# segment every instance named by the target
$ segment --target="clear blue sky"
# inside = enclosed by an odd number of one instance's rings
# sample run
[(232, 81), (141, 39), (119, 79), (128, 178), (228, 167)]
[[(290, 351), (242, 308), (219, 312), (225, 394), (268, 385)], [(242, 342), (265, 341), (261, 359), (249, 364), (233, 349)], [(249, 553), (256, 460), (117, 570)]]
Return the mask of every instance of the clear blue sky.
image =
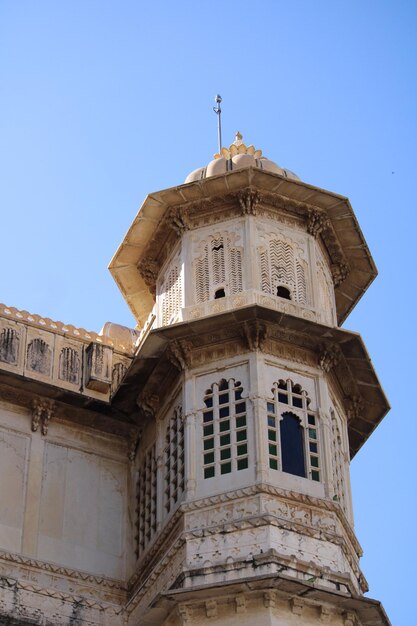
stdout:
[(370, 596), (382, 600), (394, 626), (410, 626), (415, 619), (416, 489), (413, 466), (416, 442), (416, 409), (414, 403), (416, 372), (415, 310), (416, 194), (413, 187), (416, 170), (416, 99), (417, 3), (404, 1), (224, 1), (56, 1), (0, 0), (0, 157), (1, 263), (0, 302), (96, 331), (108, 320), (131, 326), (134, 322), (106, 267), (146, 194), (182, 182), (189, 171), (206, 164), (216, 150), (216, 120), (212, 108), (217, 91), (223, 96), (224, 144), (230, 143), (236, 130), (273, 160), (294, 171), (306, 182), (349, 196), (380, 273), (344, 326), (362, 334), (393, 409), (351, 464), (356, 531), (365, 553), (361, 566), (370, 584)]

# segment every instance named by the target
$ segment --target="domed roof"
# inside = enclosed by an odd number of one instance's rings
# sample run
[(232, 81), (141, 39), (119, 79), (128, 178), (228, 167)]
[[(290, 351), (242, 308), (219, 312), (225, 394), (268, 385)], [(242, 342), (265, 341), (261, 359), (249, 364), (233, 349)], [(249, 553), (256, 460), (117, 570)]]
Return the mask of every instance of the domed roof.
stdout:
[(252, 167), (256, 167), (263, 170), (278, 174), (292, 180), (300, 180), (298, 176), (289, 170), (282, 168), (262, 155), (262, 151), (255, 149), (254, 145), (246, 146), (243, 142), (242, 135), (237, 131), (234, 142), (227, 148), (222, 148), (220, 154), (216, 154), (213, 160), (205, 167), (199, 168), (191, 172), (184, 181), (188, 183), (231, 171)]

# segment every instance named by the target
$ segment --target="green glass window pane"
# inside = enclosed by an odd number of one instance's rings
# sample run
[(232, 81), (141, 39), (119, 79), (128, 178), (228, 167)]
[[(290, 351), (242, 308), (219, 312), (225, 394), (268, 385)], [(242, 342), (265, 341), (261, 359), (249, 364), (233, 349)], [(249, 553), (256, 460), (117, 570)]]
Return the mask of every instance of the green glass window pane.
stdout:
[(246, 411), (246, 402), (240, 402), (242, 403), (236, 404), (235, 411), (236, 414), (245, 413)]
[(269, 465), (271, 469), (278, 470), (278, 463), (276, 459), (269, 459)]
[(208, 422), (213, 420), (213, 411), (205, 411), (203, 415), (203, 420), (204, 422)]
[(237, 446), (237, 455), (240, 456), (247, 454), (247, 444), (242, 444)]
[(277, 439), (277, 435), (275, 430), (268, 429), (268, 439), (271, 441), (276, 441)]
[(316, 440), (317, 438), (317, 433), (315, 429), (309, 428), (308, 430), (309, 434), (309, 438), (312, 439)]
[(309, 445), (310, 452), (317, 453), (318, 451), (318, 447), (317, 443), (311, 442), (310, 440)]
[(320, 477), (319, 472), (314, 470), (313, 472), (312, 470), (312, 480), (320, 482)]
[(214, 438), (212, 438), (204, 440), (204, 450), (209, 450), (214, 448)]
[(246, 426), (246, 416), (236, 417), (236, 427), (239, 428), (245, 426)]
[(214, 452), (212, 452), (204, 454), (204, 464), (209, 464), (214, 462)]
[(219, 409), (219, 418), (222, 418), (229, 417), (229, 407), (227, 406)]
[(313, 425), (315, 425), (315, 416), (310, 414), (308, 416), (308, 424)]
[(238, 431), (236, 433), (236, 440), (237, 442), (242, 441), (246, 441), (247, 437), (247, 433), (246, 429), (242, 429), (244, 430)]
[(224, 393), (219, 395), (219, 405), (226, 404), (229, 402), (229, 393)]
[(224, 432), (230, 430), (230, 420), (226, 420), (222, 422), (220, 422), (219, 427), (221, 432)]
[(223, 460), (230, 459), (231, 457), (231, 450), (230, 448), (227, 448), (220, 450), (220, 459)]
[(277, 456), (277, 446), (273, 444), (269, 444), (269, 454), (275, 456)]
[(231, 473), (231, 463), (229, 462), (221, 465), (221, 474), (224, 474)]
[(270, 413), (274, 414), (275, 412), (275, 405), (276, 404), (269, 402), (267, 404), (267, 409), (268, 413)]
[(268, 426), (276, 427), (276, 421), (275, 417), (271, 416), (268, 416)]
[(230, 438), (230, 434), (228, 434), (220, 436), (220, 445), (222, 446), (229, 445), (231, 440)]
[(209, 478), (214, 477), (215, 473), (215, 468), (216, 467), (212, 466), (204, 469), (204, 477), (205, 479)]
[(315, 456), (311, 456), (310, 459), (310, 463), (312, 467), (319, 467), (318, 459), (319, 458)]
[(205, 437), (208, 436), (212, 435), (214, 431), (214, 427), (213, 424), (209, 424), (211, 425), (204, 426), (203, 431)]
[(239, 459), (237, 462), (237, 468), (238, 470), (242, 470), (248, 468), (248, 458), (243, 458), (245, 459)]

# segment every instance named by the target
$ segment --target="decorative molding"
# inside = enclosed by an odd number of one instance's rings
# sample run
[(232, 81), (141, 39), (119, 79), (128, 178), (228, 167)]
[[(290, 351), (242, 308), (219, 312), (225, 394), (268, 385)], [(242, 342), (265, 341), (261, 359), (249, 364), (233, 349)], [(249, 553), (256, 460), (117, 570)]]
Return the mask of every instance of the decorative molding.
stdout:
[(183, 622), (183, 624), (187, 624), (188, 622), (192, 620), (193, 614), (192, 607), (188, 606), (185, 604), (179, 604), (177, 610), (179, 615)]
[(238, 614), (245, 613), (246, 611), (246, 598), (244, 593), (242, 593), (235, 596), (235, 603), (236, 613)]
[(34, 433), (38, 430), (39, 425), (41, 425), (41, 431), (42, 435), (46, 436), (48, 432), (48, 429), (50, 421), (55, 414), (56, 405), (54, 401), (48, 399), (40, 398), (35, 398), (32, 403), (32, 423), (31, 428)]
[(342, 357), (342, 353), (340, 348), (338, 344), (321, 344), (319, 351), (319, 364), (322, 370), (327, 373), (332, 369), (336, 367), (341, 361)]
[(319, 612), (320, 621), (324, 623), (329, 623), (331, 615), (331, 613), (330, 609), (326, 606), (322, 605), (320, 608), (320, 614)]
[(128, 435), (128, 459), (132, 462), (135, 460), (137, 451), (143, 432), (143, 427), (138, 428), (131, 428)]
[(363, 415), (364, 409), (364, 400), (359, 394), (355, 394), (348, 398), (348, 420), (359, 418)]
[(344, 626), (354, 626), (358, 623), (355, 614), (351, 612), (347, 612), (343, 613), (343, 622)]

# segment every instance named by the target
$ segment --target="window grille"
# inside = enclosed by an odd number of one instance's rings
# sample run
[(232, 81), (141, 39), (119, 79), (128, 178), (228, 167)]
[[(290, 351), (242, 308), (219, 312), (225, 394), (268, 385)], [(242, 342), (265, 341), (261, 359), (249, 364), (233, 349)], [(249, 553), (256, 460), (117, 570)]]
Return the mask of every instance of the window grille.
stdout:
[(300, 304), (307, 305), (309, 301), (308, 288), (306, 278), (306, 263), (299, 256), (296, 245), (273, 236), (268, 239), (267, 246), (258, 249), (260, 274), (260, 282), (261, 290), (272, 295), (280, 296), (283, 288), (288, 290), (290, 295), (290, 299)]
[(165, 510), (167, 514), (172, 510), (177, 502), (179, 502), (184, 491), (184, 426), (182, 410), (179, 406), (174, 412), (174, 416), (170, 419), (166, 430), (164, 454), (164, 484)]
[(194, 266), (195, 298), (197, 303), (204, 302), (215, 298), (222, 288), (226, 297), (243, 291), (242, 266), (242, 254), (241, 249), (232, 244), (232, 240), (229, 233), (216, 235), (204, 243), (202, 256), (195, 261)]
[(178, 314), (182, 305), (182, 282), (180, 268), (175, 264), (167, 272), (161, 288), (162, 325), (166, 325), (172, 322)]
[(137, 487), (137, 556), (139, 557), (143, 552), (156, 532), (157, 518), (156, 506), (157, 492), (157, 468), (154, 444), (146, 453), (140, 466)]
[(279, 380), (272, 389), (273, 398), (267, 401), (268, 444), (269, 464), (270, 469), (284, 471), (297, 475), (308, 477), (315, 481), (321, 481), (320, 457), (317, 415), (309, 409), (310, 401), (306, 392), (298, 385), (289, 380), (285, 381)]
[(203, 460), (204, 478), (208, 479), (248, 468), (249, 459), (248, 452), (248, 442), (247, 401), (242, 397), (243, 389), (240, 381), (222, 379), (219, 383), (214, 383), (206, 392), (204, 398), (205, 409), (203, 411)]
[(335, 494), (342, 508), (346, 512), (346, 501), (344, 483), (343, 452), (343, 445), (338, 423), (336, 417), (335, 413), (332, 408), (330, 412), (331, 416), (332, 447), (333, 461), (333, 466), (334, 482)]

